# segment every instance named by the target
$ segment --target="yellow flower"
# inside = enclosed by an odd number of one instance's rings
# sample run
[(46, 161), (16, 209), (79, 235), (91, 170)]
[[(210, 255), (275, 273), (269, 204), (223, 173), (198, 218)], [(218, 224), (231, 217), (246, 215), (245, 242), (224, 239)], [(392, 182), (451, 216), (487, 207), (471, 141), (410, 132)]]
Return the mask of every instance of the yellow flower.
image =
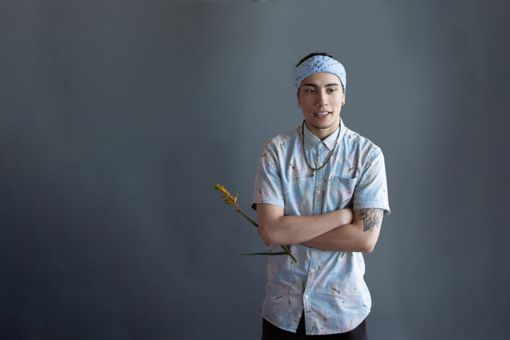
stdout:
[(221, 192), (225, 203), (231, 205), (235, 206), (237, 209), (237, 200), (238, 196), (237, 194), (233, 195), (222, 185), (220, 184), (216, 184), (213, 188), (220, 192)]

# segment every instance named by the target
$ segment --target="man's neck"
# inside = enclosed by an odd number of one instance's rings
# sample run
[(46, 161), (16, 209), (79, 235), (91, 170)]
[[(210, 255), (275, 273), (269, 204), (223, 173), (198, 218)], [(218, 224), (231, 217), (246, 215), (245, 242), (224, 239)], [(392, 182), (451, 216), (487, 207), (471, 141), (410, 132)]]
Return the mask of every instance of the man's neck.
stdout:
[(307, 128), (310, 132), (321, 140), (323, 140), (327, 138), (334, 133), (339, 128), (340, 124), (333, 128), (330, 127), (322, 129), (319, 129), (312, 127), (311, 128), (305, 120), (305, 124)]

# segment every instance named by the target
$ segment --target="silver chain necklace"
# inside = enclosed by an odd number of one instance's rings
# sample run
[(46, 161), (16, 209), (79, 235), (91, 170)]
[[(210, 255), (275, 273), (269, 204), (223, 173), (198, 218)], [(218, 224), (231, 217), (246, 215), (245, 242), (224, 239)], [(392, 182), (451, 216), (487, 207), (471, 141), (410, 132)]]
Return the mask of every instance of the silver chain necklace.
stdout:
[(335, 143), (332, 149), (329, 153), (326, 159), (322, 165), (316, 168), (310, 165), (306, 155), (304, 141), (304, 130), (305, 120), (303, 120), (302, 127), (302, 150), (305, 161), (308, 167), (312, 172), (311, 176), (313, 176), (314, 172), (317, 171), (321, 170), (329, 161), (337, 145), (339, 139), (340, 133), (340, 131), (338, 131), (337, 137), (335, 141)]

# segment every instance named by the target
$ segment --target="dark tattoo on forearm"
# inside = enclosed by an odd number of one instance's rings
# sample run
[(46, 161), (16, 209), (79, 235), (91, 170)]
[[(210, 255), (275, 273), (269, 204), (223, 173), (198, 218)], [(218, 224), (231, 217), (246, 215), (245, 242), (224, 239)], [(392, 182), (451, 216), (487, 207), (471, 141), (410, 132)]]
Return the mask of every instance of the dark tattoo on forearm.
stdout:
[(381, 209), (373, 208), (370, 208), (366, 209), (361, 209), (360, 212), (360, 216), (363, 222), (364, 227), (364, 231), (367, 231), (372, 229), (377, 226), (377, 227), (381, 225), (383, 216), (383, 210)]

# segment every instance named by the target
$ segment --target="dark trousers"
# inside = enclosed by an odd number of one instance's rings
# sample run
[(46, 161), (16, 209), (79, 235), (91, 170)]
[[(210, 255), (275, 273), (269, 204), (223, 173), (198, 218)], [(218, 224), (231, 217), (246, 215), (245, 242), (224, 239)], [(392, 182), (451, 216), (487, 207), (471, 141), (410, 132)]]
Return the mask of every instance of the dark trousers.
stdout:
[(368, 340), (366, 326), (366, 322), (364, 321), (354, 329), (345, 333), (326, 335), (306, 335), (305, 328), (304, 318), (302, 315), (296, 333), (283, 330), (273, 325), (269, 322), (263, 319), (262, 330), (262, 340), (280, 340), (303, 339), (327, 339), (334, 340), (332, 339), (353, 340)]

